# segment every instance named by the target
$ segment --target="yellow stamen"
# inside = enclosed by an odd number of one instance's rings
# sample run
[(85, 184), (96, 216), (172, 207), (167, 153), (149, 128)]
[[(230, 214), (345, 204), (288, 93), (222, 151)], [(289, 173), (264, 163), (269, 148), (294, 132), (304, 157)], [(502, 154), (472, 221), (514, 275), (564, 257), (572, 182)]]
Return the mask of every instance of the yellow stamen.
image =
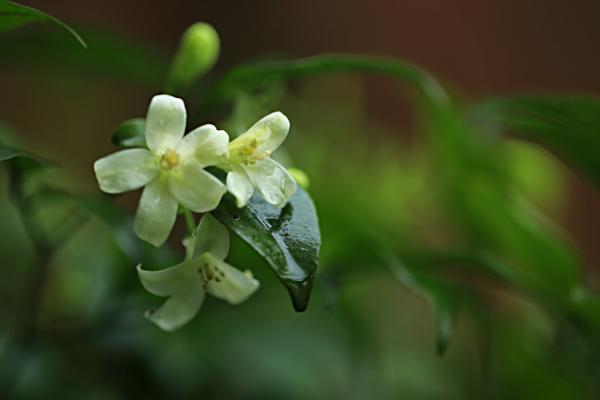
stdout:
[(176, 167), (179, 163), (180, 157), (178, 153), (173, 150), (169, 149), (162, 156), (160, 160), (160, 165), (163, 169), (170, 170)]
[(261, 153), (257, 153), (257, 151), (259, 144), (255, 138), (250, 141), (242, 144), (238, 144), (231, 147), (230, 150), (233, 159), (237, 159), (238, 162), (245, 165), (250, 165), (254, 164), (259, 161), (263, 160), (269, 157), (271, 152), (265, 151)]

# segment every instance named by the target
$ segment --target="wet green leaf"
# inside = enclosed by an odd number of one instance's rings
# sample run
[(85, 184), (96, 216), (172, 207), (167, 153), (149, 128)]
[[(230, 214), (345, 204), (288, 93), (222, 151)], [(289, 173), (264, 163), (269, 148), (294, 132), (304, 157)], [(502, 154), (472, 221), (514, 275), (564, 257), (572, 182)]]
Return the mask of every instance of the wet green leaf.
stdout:
[(310, 196), (299, 187), (286, 206), (280, 209), (267, 203), (257, 195), (253, 196), (245, 208), (237, 208), (233, 199), (229, 197), (224, 198), (221, 204), (213, 213), (215, 217), (225, 224), (242, 239), (246, 242), (266, 260), (290, 293), (294, 307), (298, 311), (304, 311), (307, 307), (318, 263), (321, 241), (316, 210)]

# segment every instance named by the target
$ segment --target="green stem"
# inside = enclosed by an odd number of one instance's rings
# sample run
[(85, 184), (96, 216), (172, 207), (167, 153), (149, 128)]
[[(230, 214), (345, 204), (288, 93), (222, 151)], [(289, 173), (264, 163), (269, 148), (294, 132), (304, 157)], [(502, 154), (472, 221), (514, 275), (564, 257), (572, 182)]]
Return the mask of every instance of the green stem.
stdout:
[(182, 208), (187, 227), (188, 230), (191, 235), (194, 235), (196, 230), (196, 223), (192, 212), (188, 209), (184, 207)]
[[(14, 330), (4, 356), (10, 359), (10, 352), (20, 361), (35, 342), (37, 333), (37, 322), (41, 304), (43, 300), (54, 248), (39, 227), (33, 215), (34, 211), (23, 187), (23, 176), (18, 172), (10, 171), (10, 175), (13, 203), (22, 220), (23, 225), (32, 245), (32, 263), (19, 304), (19, 309), (16, 316)], [(10, 372), (0, 383), (0, 398), (10, 398), (15, 384), (23, 372), (23, 366), (15, 365)]]
[(11, 185), (13, 188), (13, 202), (21, 218), (26, 232), (29, 237), (32, 244), (33, 254), (33, 263), (21, 303), (22, 310), (19, 312), (16, 330), (17, 341), (22, 345), (32, 342), (35, 338), (37, 317), (39, 312), (40, 305), (44, 295), (44, 291), (52, 257), (54, 250), (52, 245), (41, 230), (33, 217), (34, 211), (31, 203), (28, 199), (25, 193), (22, 182), (23, 178), (19, 173), (13, 173), (11, 177)]

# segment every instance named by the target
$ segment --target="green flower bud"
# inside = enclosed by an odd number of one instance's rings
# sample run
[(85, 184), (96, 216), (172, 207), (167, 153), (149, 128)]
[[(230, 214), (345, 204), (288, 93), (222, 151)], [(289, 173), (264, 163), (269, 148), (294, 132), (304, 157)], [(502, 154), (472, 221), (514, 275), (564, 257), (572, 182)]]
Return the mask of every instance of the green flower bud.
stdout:
[(293, 168), (288, 168), (288, 171), (290, 174), (294, 179), (303, 189), (308, 190), (308, 189), (310, 185), (310, 180), (307, 174), (303, 171), (299, 169), (295, 168), (291, 167)]
[(183, 34), (181, 38), (179, 48), (175, 54), (171, 66), (166, 90), (172, 93), (177, 93), (187, 88), (195, 80), (211, 68), (212, 68), (218, 58), (220, 49), (220, 42), (218, 34), (214, 28), (210, 25), (205, 23), (195, 23), (188, 28)]

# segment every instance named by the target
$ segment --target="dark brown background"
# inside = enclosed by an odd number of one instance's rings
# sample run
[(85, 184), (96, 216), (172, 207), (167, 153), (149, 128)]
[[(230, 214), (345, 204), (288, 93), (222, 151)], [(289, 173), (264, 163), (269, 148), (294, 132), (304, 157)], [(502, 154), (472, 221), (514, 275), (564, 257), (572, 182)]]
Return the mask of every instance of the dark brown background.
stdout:
[(598, 90), (600, 86), (598, 75), (600, 65), (599, 38), (600, 2), (593, 0), (572, 0), (568, 2), (545, 0), (417, 0), (330, 1), (314, 0), (292, 1), (143, 1), (93, 0), (83, 1), (65, 0), (51, 1), (30, 0), (26, 3), (43, 9), (68, 21), (113, 27), (141, 38), (160, 43), (169, 48), (175, 44), (182, 29), (194, 21), (205, 20), (217, 26), (223, 40), (222, 63), (229, 64), (266, 52), (275, 52), (305, 55), (331, 51), (401, 56), (425, 66), (475, 95), (518, 89)]
[[(218, 68), (222, 70), (235, 63), (263, 53), (280, 53), (295, 56), (303, 56), (326, 52), (355, 52), (371, 54), (399, 56), (420, 64), (454, 85), (469, 98), (520, 91), (600, 91), (600, 24), (600, 2), (596, 0), (551, 1), (547, 0), (435, 0), (405, 1), (383, 0), (361, 1), (356, 0), (336, 1), (309, 0), (299, 1), (194, 1), (55, 0), (51, 2), (38, 0), (21, 0), (26, 4), (37, 7), (70, 23), (107, 27), (153, 43), (167, 50), (175, 48), (180, 32), (191, 23), (201, 20), (214, 24), (222, 36), (222, 55)], [(58, 135), (70, 135), (73, 147), (81, 149), (72, 153), (67, 165), (83, 167), (100, 155), (110, 151), (109, 143), (90, 148), (89, 137), (80, 134), (81, 127), (92, 124), (95, 130), (110, 130), (123, 119), (143, 114), (145, 93), (123, 92), (121, 88), (102, 85), (90, 88), (97, 100), (82, 100), (75, 97), (53, 93), (54, 87), (43, 87), (44, 83), (11, 72), (0, 79), (0, 85), (8, 89), (8, 96), (0, 100), (0, 117), (30, 136), (33, 145), (43, 146), (53, 153), (60, 153)], [(565, 222), (592, 261), (600, 265), (600, 245), (597, 234), (600, 217), (600, 195), (582, 179), (573, 176), (571, 184), (573, 193)], [(370, 110), (374, 116), (392, 125), (400, 123), (385, 84), (376, 80), (369, 80)], [(54, 118), (31, 118), (31, 110), (45, 108)], [(82, 109), (75, 115), (68, 115), (75, 101)], [(81, 175), (92, 182), (91, 172), (86, 171)]]

